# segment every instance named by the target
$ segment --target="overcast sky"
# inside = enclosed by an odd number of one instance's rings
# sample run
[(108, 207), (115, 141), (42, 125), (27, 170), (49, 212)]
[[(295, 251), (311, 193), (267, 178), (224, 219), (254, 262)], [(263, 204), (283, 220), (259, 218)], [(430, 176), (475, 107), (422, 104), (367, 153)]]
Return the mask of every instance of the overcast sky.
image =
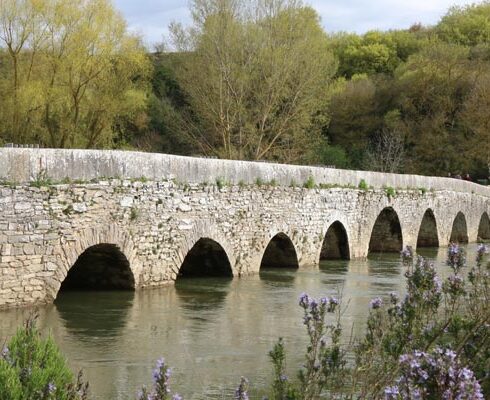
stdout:
[[(435, 24), (450, 6), (469, 4), (475, 1), (451, 0), (308, 0), (307, 3), (317, 10), (321, 16), (324, 28), (329, 32), (344, 31), (362, 33), (372, 29), (378, 29), (407, 28), (414, 23)], [(175, 21), (189, 23), (188, 0), (113, 0), (115, 5), (123, 14), (128, 22), (130, 29), (142, 34), (148, 46), (160, 41), (167, 32), (167, 28), (170, 22)]]

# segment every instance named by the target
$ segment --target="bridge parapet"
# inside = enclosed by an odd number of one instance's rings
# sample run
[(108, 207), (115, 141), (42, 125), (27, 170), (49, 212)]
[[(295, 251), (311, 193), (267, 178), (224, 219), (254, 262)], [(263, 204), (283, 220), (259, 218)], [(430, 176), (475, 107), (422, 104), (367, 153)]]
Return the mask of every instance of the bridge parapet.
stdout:
[(374, 188), (390, 187), (395, 188), (408, 188), (428, 190), (444, 190), (467, 193), (472, 193), (490, 197), (490, 188), (467, 181), (442, 177), (431, 177), (416, 175), (383, 173), (367, 171), (360, 171), (318, 167), (230, 160), (212, 159), (161, 154), (126, 151), (92, 150), (47, 149), (0, 148), (0, 180), (23, 183), (35, 180), (42, 175), (57, 181), (66, 179), (87, 181), (104, 178), (139, 178), (144, 177), (151, 180), (163, 180), (174, 179), (180, 182), (193, 183), (213, 183), (219, 180), (234, 184), (252, 184), (259, 180), (263, 182), (273, 182), (282, 186), (290, 186), (292, 183), (301, 186), (311, 177), (316, 184), (334, 185), (357, 188), (361, 180)]

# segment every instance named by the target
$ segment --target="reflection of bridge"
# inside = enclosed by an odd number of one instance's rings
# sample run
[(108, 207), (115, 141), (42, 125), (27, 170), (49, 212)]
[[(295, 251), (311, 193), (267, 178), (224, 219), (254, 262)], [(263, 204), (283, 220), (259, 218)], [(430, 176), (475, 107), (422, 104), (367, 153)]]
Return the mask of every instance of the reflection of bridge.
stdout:
[[(447, 245), (450, 240), (462, 242), (490, 239), (490, 189), (467, 182), (448, 179), (242, 162), (200, 159), (142, 153), (27, 149), (0, 149), (0, 180), (24, 182), (16, 185), (4, 182), (0, 187), (0, 306), (27, 304), (52, 301), (60, 289), (79, 288), (107, 289), (157, 286), (174, 281), (178, 275), (240, 275), (257, 273), (262, 265), (291, 267), (316, 264), (323, 258), (363, 258), (370, 252), (398, 251), (405, 245), (416, 247)], [(306, 189), (290, 186), (290, 181), (305, 182), (311, 175), (317, 184), (331, 185), (323, 189)], [(363, 190), (355, 188), (361, 178), (375, 189)], [(64, 184), (53, 185), (47, 177), (60, 181), (65, 177)], [(103, 179), (102, 175), (134, 179)], [(395, 193), (382, 185), (398, 188)]]

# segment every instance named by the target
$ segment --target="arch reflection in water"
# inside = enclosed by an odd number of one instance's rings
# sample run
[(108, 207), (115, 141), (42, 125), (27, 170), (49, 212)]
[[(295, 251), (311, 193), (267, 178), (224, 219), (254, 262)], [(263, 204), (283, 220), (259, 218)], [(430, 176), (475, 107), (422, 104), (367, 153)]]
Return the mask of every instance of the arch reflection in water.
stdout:
[(320, 260), (335, 259), (341, 259), (348, 260), (350, 257), (349, 246), (347, 234), (344, 226), (338, 221), (333, 222), (328, 229), (322, 244), (322, 247), (320, 255)]
[(299, 264), (295, 248), (290, 238), (282, 232), (277, 234), (271, 239), (266, 248), (263, 255), (260, 268), (298, 268)]
[(297, 276), (297, 268), (270, 268), (264, 267), (260, 269), (259, 275), (260, 281), (267, 286), (274, 287), (293, 287)]
[(175, 292), (179, 301), (179, 305), (185, 310), (190, 312), (191, 315), (196, 316), (200, 318), (202, 316), (201, 312), (214, 312), (222, 308), (230, 290), (232, 278), (228, 277), (199, 278), (178, 279), (175, 284)]
[(349, 270), (349, 260), (340, 260), (321, 260), (319, 266), (323, 278), (322, 281), (325, 284), (332, 285), (336, 285), (340, 288), (344, 283)]
[(438, 234), (437, 229), (437, 225), (433, 211), (431, 209), (427, 209), (423, 217), (420, 227), (417, 240), (417, 248), (426, 247), (438, 247), (439, 245)]
[(232, 277), (233, 275), (231, 265), (226, 252), (220, 244), (209, 238), (202, 238), (198, 240), (187, 254), (181, 266), (177, 280), (188, 277)]
[(135, 295), (135, 291), (112, 291), (88, 293), (85, 291), (80, 292), (76, 291), (67, 291), (58, 296), (55, 302), (55, 306), (60, 318), (68, 333), (73, 335), (80, 339), (87, 341), (97, 340), (100, 338), (112, 339), (121, 335), (124, 328), (126, 326), (128, 315), (133, 304)]
[(398, 252), (402, 250), (403, 240), (402, 232), (400, 222), (397, 214), (391, 206), (383, 209), (377, 218), (373, 227), (370, 239), (368, 253), (375, 252), (379, 253), (384, 252)]
[(450, 239), (451, 242), (464, 243), (468, 243), (468, 235), (466, 219), (462, 212), (458, 212), (455, 218), (453, 223), (452, 228)]
[(478, 235), (478, 240), (483, 241), (490, 241), (490, 219), (489, 215), (485, 212), (484, 212), (481, 217), (479, 224)]

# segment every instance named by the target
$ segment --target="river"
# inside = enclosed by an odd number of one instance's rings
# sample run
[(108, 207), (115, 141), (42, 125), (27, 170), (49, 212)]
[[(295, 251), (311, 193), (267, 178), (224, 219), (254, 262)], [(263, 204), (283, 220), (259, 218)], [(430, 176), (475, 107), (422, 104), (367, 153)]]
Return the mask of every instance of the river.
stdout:
[[(175, 286), (132, 292), (63, 292), (54, 304), (38, 308), (40, 329), (51, 332), (73, 369), (82, 369), (90, 384), (92, 399), (134, 399), (139, 387), (150, 384), (153, 366), (159, 357), (164, 357), (173, 368), (172, 389), (188, 399), (229, 398), (242, 377), (246, 376), (255, 392), (263, 392), (271, 375), (268, 352), (280, 336), (284, 338), (288, 354), (288, 373), (294, 375), (304, 353), (306, 340), (298, 298), (303, 291), (313, 296), (336, 295), (341, 293), (344, 310), (342, 318), (346, 340), (352, 335), (361, 336), (368, 311), (370, 299), (377, 296), (387, 296), (391, 291), (404, 292), (403, 270), (397, 254), (374, 255), (365, 261), (322, 261), (320, 268), (286, 269), (268, 269), (255, 276), (238, 279), (208, 278), (187, 278), (177, 282)], [(0, 337), (2, 341), (12, 335), (32, 309), (17, 309), (0, 312)], [(433, 258), (442, 276), (448, 275), (445, 259), (446, 248), (423, 250), (423, 255)], [(476, 252), (476, 245), (468, 245), (468, 261), (473, 262)]]

